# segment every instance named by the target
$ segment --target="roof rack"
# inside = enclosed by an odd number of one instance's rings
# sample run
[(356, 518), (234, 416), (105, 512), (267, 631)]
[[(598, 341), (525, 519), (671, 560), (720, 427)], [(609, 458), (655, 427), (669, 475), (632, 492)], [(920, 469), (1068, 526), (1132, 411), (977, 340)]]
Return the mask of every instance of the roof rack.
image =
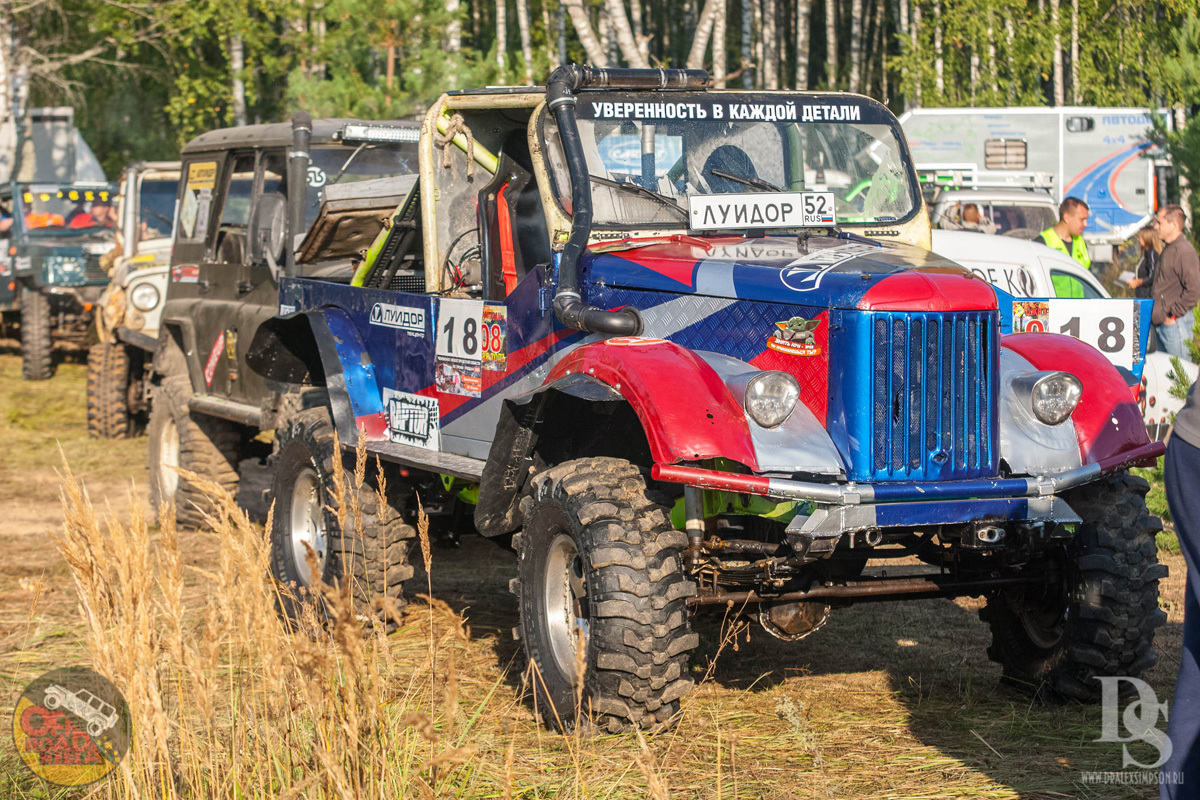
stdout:
[(993, 171), (979, 170), (976, 164), (969, 163), (916, 164), (916, 170), (921, 184), (947, 189), (1010, 188), (1041, 189), (1052, 189), (1054, 184), (1054, 174), (1047, 172), (1025, 171)]

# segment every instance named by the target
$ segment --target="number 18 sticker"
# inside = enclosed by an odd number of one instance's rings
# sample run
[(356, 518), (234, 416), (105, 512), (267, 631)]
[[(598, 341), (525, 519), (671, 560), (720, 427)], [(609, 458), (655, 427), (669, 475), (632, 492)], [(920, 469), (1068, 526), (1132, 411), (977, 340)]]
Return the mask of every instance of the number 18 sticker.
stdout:
[(438, 392), (480, 398), (482, 386), (483, 339), (482, 320), (484, 307), (482, 300), (443, 299), (438, 302), (435, 372), (435, 385)]
[(1135, 301), (1116, 299), (1056, 299), (1049, 302), (1048, 332), (1068, 335), (1090, 344), (1101, 352), (1115, 365), (1133, 369), (1138, 351), (1138, 315)]

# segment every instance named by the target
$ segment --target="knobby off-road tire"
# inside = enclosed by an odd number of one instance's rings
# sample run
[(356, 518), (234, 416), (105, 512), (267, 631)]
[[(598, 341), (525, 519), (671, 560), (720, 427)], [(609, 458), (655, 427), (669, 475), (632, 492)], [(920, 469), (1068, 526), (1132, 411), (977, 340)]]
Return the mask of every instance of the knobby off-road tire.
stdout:
[(45, 294), (35, 288), (22, 285), (20, 295), (22, 365), (22, 377), (26, 380), (46, 380), (52, 377), (55, 371), (52, 359), (52, 348), (50, 300)]
[[(315, 552), (320, 580), (331, 586), (340, 586), (349, 579), (357, 616), (382, 621), (389, 629), (399, 622), (395, 614), (404, 607), (403, 583), (414, 574), (408, 562), (408, 550), (416, 531), (389, 502), (380, 506), (372, 461), (368, 461), (366, 479), (357, 493), (359, 520), (349, 499), (355, 491), (354, 458), (335, 451), (334, 428), (327, 408), (312, 408), (297, 413), (276, 431), (272, 493), (275, 508), (270, 536), (272, 573), (288, 589), (281, 600), (281, 613), (293, 619), (299, 618), (302, 602), (316, 582), (306, 557), (305, 541)], [(347, 504), (345, 529), (339, 525), (335, 484), (334, 459), (342, 458)]]
[(91, 346), (88, 352), (86, 389), (88, 432), (90, 437), (102, 439), (119, 439), (132, 437), (134, 428), (129, 399), (132, 363), (127, 347), (123, 344), (101, 342)]
[[(594, 458), (567, 462), (534, 477), (531, 494), (522, 499), (523, 529), (513, 539), (520, 568), (512, 586), (520, 601), (520, 636), (529, 662), (537, 712), (548, 725), (564, 730), (590, 718), (599, 728), (615, 733), (636, 727), (647, 731), (671, 726), (679, 713), (679, 701), (694, 685), (688, 673), (688, 655), (698, 644), (698, 635), (691, 632), (686, 599), (698, 590), (683, 572), (682, 555), (687, 538), (672, 527), (667, 509), (648, 498), (646, 483), (637, 467), (622, 459)], [(583, 691), (577, 696), (577, 665), (583, 666)]]
[(1010, 591), (989, 599), (979, 616), (990, 625), (993, 639), (987, 655), (1003, 666), (1003, 682), (1037, 693), (1047, 700), (1100, 701), (1102, 687), (1097, 676), (1139, 676), (1158, 660), (1152, 648), (1154, 633), (1167, 617), (1158, 607), (1158, 580), (1167, 575), (1167, 566), (1158, 564), (1155, 534), (1163, 528), (1160, 520), (1148, 513), (1144, 499), (1149, 483), (1123, 472), (1065, 493), (1066, 501), (1081, 518), (1075, 541), (1063, 555), (1066, 583), (1040, 590)]
[(187, 375), (175, 375), (164, 378), (154, 389), (148, 431), (148, 464), (151, 506), (156, 514), (163, 503), (174, 502), (177, 522), (182, 527), (198, 527), (203, 524), (205, 513), (213, 509), (213, 499), (190, 480), (175, 472), (172, 466), (192, 472), (236, 495), (238, 480), (237, 466), (246, 436), (245, 430), (234, 423), (210, 416), (191, 413), (187, 404), (193, 392)]

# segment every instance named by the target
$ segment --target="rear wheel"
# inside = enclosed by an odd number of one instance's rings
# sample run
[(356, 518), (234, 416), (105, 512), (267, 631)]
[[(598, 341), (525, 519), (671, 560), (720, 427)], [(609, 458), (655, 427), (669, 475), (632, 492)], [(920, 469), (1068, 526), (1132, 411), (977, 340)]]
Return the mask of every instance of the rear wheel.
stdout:
[(619, 458), (590, 458), (557, 465), (533, 478), (532, 494), (521, 501), (525, 527), (512, 540), (518, 554), (519, 576), (513, 585), (520, 603), (520, 634), (529, 663), (538, 712), (546, 723), (563, 730), (589, 718), (609, 732), (669, 727), (677, 719), (680, 699), (694, 684), (688, 673), (688, 653), (698, 645), (698, 636), (690, 631), (687, 600), (697, 589), (681, 570), (686, 537), (672, 527), (667, 509), (647, 497), (646, 483), (637, 467)]
[(979, 615), (989, 624), (994, 638), (987, 655), (1002, 665), (1004, 682), (1039, 694), (1048, 699), (1071, 699), (1087, 702), (1099, 702), (1102, 688), (1098, 676), (1139, 676), (1158, 660), (1153, 648), (1154, 630), (1163, 624), (1166, 615), (1158, 607), (1158, 581), (1168, 570), (1157, 562), (1156, 533), (1162, 529), (1161, 521), (1147, 512), (1144, 497), (1150, 486), (1142, 479), (1122, 473), (1067, 492), (1064, 498), (1081, 518), (1073, 547), (1061, 551), (1061, 582), (1044, 587), (1006, 591), (990, 599)]
[(20, 294), (22, 365), (22, 375), (25, 380), (46, 380), (53, 376), (50, 300), (45, 294), (33, 287), (22, 286)]
[[(349, 580), (357, 615), (396, 624), (404, 604), (403, 584), (414, 572), (408, 561), (408, 550), (416, 531), (389, 502), (380, 505), (375, 476), (368, 474), (361, 487), (356, 490), (353, 460), (336, 451), (333, 423), (326, 408), (313, 408), (299, 412), (276, 431), (273, 477), (274, 514), (270, 534), (272, 574), (292, 591), (283, 593), (281, 612), (294, 619), (299, 618), (304, 598), (314, 591), (319, 581), (335, 587)], [(358, 520), (352, 504), (346, 509), (345, 529), (339, 524), (334, 459), (343, 458), (344, 497), (348, 498), (357, 490)]]
[(133, 429), (130, 399), (132, 360), (125, 344), (100, 342), (90, 347), (88, 352), (86, 393), (87, 403), (88, 433), (92, 438), (109, 439), (129, 438), (133, 433)]
[(174, 503), (177, 523), (186, 527), (199, 527), (204, 521), (204, 516), (214, 508), (214, 500), (193, 481), (179, 474), (176, 469), (186, 470), (214, 483), (232, 495), (236, 495), (238, 480), (237, 466), (246, 437), (244, 429), (232, 422), (205, 415), (191, 413), (187, 405), (192, 393), (188, 376), (165, 377), (154, 391), (149, 427), (148, 464), (151, 505), (157, 513), (163, 504)]

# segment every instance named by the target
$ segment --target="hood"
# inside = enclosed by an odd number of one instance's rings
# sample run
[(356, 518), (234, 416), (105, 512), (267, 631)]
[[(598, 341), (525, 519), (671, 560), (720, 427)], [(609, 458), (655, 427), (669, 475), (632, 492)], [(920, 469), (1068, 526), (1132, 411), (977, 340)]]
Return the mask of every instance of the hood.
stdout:
[(796, 236), (755, 238), (674, 236), (667, 239), (625, 240), (594, 245), (581, 258), (581, 270), (585, 283), (611, 287), (859, 310), (936, 311), (991, 310), (998, 307), (991, 285), (968, 270), (929, 251), (904, 244), (846, 240), (828, 236), (812, 236), (802, 245)]
[(74, 249), (101, 254), (111, 249), (114, 242), (114, 233), (111, 229), (85, 234), (69, 234), (61, 235), (57, 233), (28, 235), (25, 240), (25, 247), (27, 251), (33, 252), (40, 249), (53, 250)]

